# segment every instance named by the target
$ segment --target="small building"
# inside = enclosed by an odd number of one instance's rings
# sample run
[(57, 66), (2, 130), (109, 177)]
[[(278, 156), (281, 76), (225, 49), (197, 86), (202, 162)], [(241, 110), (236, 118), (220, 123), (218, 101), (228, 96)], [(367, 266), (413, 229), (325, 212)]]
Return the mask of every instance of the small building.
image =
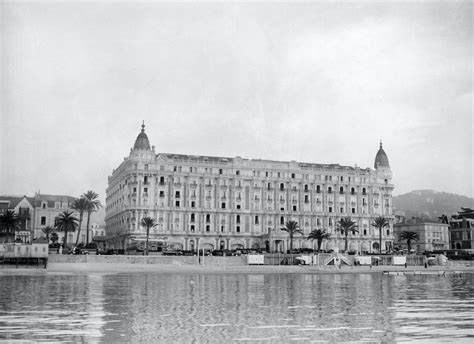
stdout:
[(462, 211), (458, 212), (458, 214), (452, 216), (449, 222), (450, 227), (451, 247), (453, 249), (474, 249), (474, 210), (467, 208), (462, 208)]
[[(31, 233), (34, 225), (34, 199), (30, 197), (24, 196), (0, 196), (0, 214), (4, 213), (8, 210), (13, 210), (18, 216), (20, 221), (19, 225), (20, 229), (15, 232), (15, 241), (20, 241), (24, 243), (30, 243), (32, 239)], [(6, 238), (0, 234), (0, 242), (4, 242)]]
[(407, 249), (407, 244), (406, 240), (400, 240), (399, 237), (401, 232), (416, 232), (419, 236), (419, 241), (415, 241), (411, 242), (411, 248), (418, 252), (441, 250), (448, 250), (450, 246), (449, 241), (449, 228), (448, 224), (431, 222), (420, 222), (422, 223), (398, 224), (394, 224), (395, 246), (401, 249)]

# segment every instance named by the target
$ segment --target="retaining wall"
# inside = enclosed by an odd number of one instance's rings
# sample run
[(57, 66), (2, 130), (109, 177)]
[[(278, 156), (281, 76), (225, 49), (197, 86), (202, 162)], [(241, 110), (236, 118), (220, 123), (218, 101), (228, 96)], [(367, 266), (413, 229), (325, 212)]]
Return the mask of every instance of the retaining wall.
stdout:
[(93, 263), (120, 264), (149, 264), (172, 265), (197, 265), (198, 263), (206, 265), (221, 266), (240, 266), (247, 265), (246, 256), (235, 256), (229, 257), (207, 256), (203, 257), (191, 256), (138, 256), (134, 255), (130, 256), (122, 255), (49, 255), (49, 263)]

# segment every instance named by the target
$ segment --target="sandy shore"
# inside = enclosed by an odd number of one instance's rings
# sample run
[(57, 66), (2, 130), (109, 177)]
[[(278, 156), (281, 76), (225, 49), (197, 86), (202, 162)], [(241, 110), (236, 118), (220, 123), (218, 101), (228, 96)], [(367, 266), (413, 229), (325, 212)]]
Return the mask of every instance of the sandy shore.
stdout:
[(277, 273), (292, 274), (335, 274), (374, 273), (407, 274), (435, 274), (437, 275), (445, 273), (446, 275), (464, 273), (474, 273), (474, 267), (468, 265), (442, 266), (430, 266), (427, 268), (417, 266), (406, 268), (402, 266), (363, 266), (351, 267), (345, 266), (340, 269), (330, 266), (321, 267), (317, 266), (271, 266), (267, 265), (255, 266), (223, 266), (156, 264), (118, 264), (96, 263), (49, 263), (47, 269), (32, 267), (20, 267), (8, 266), (0, 267), (0, 275), (35, 274), (78, 274), (101, 273), (128, 273), (145, 272), (168, 273), (191, 273), (195, 274), (216, 273), (271, 274)]

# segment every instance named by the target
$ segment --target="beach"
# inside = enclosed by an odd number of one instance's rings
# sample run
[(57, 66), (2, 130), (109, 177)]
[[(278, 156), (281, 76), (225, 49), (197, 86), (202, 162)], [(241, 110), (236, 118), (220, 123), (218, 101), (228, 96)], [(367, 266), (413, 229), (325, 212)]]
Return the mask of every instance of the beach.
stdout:
[(93, 261), (94, 262), (49, 262), (47, 268), (32, 266), (25, 267), (21, 265), (17, 268), (11, 265), (6, 265), (0, 268), (0, 275), (17, 274), (52, 274), (56, 273), (67, 274), (112, 273), (128, 273), (145, 272), (168, 273), (191, 273), (195, 274), (218, 273), (270, 274), (280, 273), (287, 274), (350, 274), (367, 273), (412, 274), (431, 274), (444, 275), (466, 273), (474, 273), (474, 267), (470, 262), (450, 264), (443, 266), (436, 265), (425, 268), (422, 266), (385, 266), (343, 266), (339, 268), (332, 266), (286, 265), (203, 265), (181, 264), (174, 261), (167, 264), (153, 263), (113, 263)]

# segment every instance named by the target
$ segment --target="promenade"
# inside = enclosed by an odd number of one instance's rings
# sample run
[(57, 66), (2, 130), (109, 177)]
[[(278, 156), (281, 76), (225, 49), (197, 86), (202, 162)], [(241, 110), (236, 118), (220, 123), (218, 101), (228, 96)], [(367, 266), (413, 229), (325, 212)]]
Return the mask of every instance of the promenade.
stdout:
[(449, 261), (447, 265), (431, 265), (426, 268), (422, 266), (408, 266), (408, 267), (392, 265), (370, 266), (348, 266), (344, 265), (338, 268), (332, 265), (321, 266), (301, 265), (246, 265), (246, 256), (236, 257), (204, 257), (201, 261), (196, 257), (168, 257), (160, 256), (156, 257), (132, 256), (61, 256), (51, 255), (46, 268), (22, 267), (7, 266), (0, 267), (0, 275), (23, 272), (37, 274), (52, 273), (71, 274), (106, 273), (127, 273), (146, 272), (169, 273), (225, 273), (272, 274), (278, 273), (291, 274), (343, 274), (366, 273), (415, 274), (442, 274), (446, 275), (462, 273), (474, 273), (474, 263), (469, 261)]

